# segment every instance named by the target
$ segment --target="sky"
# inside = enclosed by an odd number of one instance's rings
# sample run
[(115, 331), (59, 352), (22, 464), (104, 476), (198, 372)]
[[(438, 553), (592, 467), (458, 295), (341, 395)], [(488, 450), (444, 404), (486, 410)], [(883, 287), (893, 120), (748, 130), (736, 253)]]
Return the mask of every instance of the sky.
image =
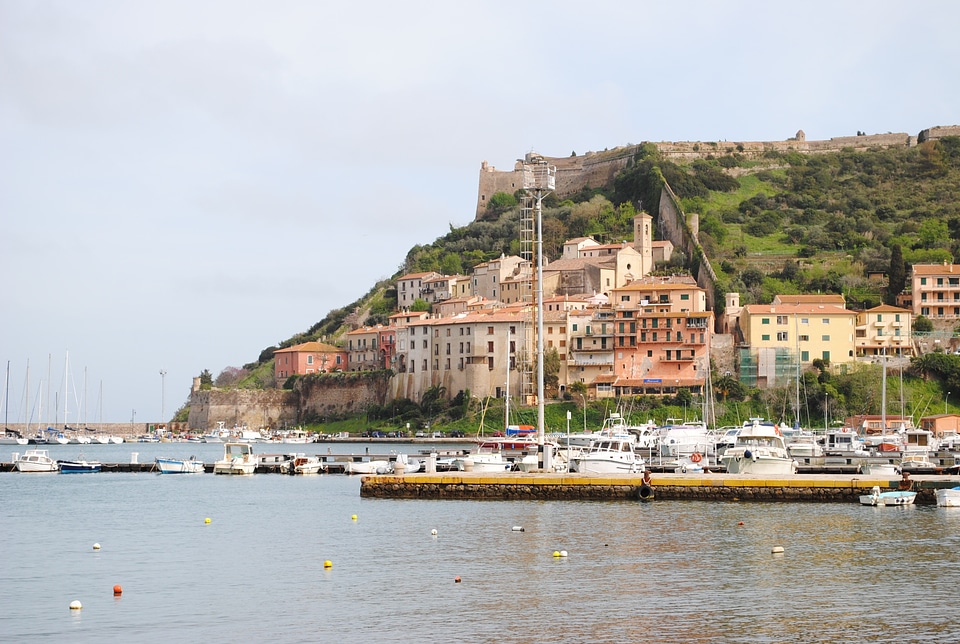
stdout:
[(6, 371), (2, 418), (8, 423), (158, 422), (169, 419), (188, 399), (193, 377), (256, 361), (261, 351), (311, 327), (333, 309), (345, 306), (400, 269), (411, 246), (426, 244), (473, 219), (482, 160), (506, 171), (529, 150), (556, 157), (647, 141), (785, 140), (803, 129), (808, 140), (889, 132), (916, 134), (927, 127), (960, 124), (959, 4), (952, 2), (831, 1), (519, 2), (216, 0), (0, 0), (0, 367)]

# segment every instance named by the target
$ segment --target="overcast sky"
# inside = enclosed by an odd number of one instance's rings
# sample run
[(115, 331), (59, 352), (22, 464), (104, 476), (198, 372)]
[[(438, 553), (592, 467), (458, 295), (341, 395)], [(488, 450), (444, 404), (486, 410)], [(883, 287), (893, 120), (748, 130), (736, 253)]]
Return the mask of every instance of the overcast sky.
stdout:
[[(1, 412), (8, 422), (55, 422), (51, 397), (70, 422), (159, 422), (186, 402), (193, 376), (255, 361), (261, 350), (307, 329), (331, 310), (352, 302), (401, 265), (410, 246), (432, 240), (473, 219), (481, 161), (506, 169), (531, 149), (552, 157), (660, 140), (784, 140), (803, 128), (809, 140), (884, 131), (914, 134), (930, 126), (960, 124), (959, 5), (953, 2), (709, 2), (343, 2), (264, 0), (0, 0), (0, 360), (10, 365), (9, 400)], [(40, 418), (35, 402), (41, 392), (47, 412)]]

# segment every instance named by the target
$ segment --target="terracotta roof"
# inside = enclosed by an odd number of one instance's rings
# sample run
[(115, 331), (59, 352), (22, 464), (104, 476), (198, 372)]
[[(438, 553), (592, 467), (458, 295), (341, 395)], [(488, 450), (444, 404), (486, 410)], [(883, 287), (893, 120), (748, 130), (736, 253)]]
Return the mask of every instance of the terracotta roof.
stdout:
[(346, 350), (329, 344), (313, 341), (277, 350), (273, 354), (280, 353), (325, 353), (342, 352)]
[(910, 310), (890, 305), (884, 304), (867, 310), (864, 312), (881, 312), (904, 313), (911, 313)]
[(782, 314), (812, 314), (847, 315), (856, 316), (856, 312), (837, 306), (829, 304), (782, 304), (774, 305), (748, 305), (742, 308), (750, 315), (758, 315), (767, 314), (771, 315)]
[(912, 268), (914, 275), (956, 274), (960, 275), (960, 265), (956, 264), (914, 264)]
[(775, 296), (774, 301), (780, 304), (811, 304), (815, 303), (828, 304), (845, 304), (845, 300), (842, 294), (783, 294)]
[(439, 274), (435, 272), (431, 271), (429, 272), (415, 273), (407, 274), (399, 278), (398, 277), (398, 281), (404, 280), (421, 279), (429, 277), (431, 278), (439, 276)]

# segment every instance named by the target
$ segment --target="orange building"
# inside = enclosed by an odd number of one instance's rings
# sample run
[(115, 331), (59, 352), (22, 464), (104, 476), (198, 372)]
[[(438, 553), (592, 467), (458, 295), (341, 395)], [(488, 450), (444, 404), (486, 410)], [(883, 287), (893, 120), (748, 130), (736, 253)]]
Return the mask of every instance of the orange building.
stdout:
[(348, 351), (329, 344), (313, 341), (278, 350), (274, 353), (275, 369), (275, 379), (278, 385), (293, 375), (303, 375), (313, 373), (322, 373), (345, 370), (348, 364)]

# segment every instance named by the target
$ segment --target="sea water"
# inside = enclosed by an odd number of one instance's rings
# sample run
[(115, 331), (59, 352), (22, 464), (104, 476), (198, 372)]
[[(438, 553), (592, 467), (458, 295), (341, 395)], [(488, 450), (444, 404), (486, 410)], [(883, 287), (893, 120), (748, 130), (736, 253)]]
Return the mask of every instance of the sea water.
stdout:
[[(360, 498), (359, 478), (342, 475), (296, 476), (261, 474), (249, 477), (107, 473), (79, 475), (2, 473), (0, 487), (0, 640), (13, 642), (194, 641), (270, 642), (386, 641), (409, 642), (785, 642), (960, 642), (960, 619), (954, 605), (960, 577), (960, 508), (860, 506), (856, 504), (731, 503), (684, 501), (635, 502), (394, 500)], [(50, 449), (55, 458), (74, 458), (79, 448), (89, 460), (126, 463), (134, 450), (142, 463), (160, 455), (197, 456), (211, 462), (223, 451), (219, 445), (126, 444), (118, 446), (63, 446)], [(324, 445), (284, 445), (257, 450), (327, 452)], [(68, 609), (73, 600), (82, 602), (82, 611)], [(330, 445), (334, 453), (357, 449)]]

